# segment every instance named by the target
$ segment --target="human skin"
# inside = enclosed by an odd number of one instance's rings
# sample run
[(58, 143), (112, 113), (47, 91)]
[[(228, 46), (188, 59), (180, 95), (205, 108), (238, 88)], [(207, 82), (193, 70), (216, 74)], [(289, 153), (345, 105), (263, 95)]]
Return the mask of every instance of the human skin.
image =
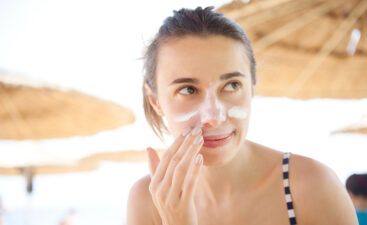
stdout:
[(352, 200), (354, 207), (358, 210), (364, 209), (363, 210), (367, 209), (367, 198), (361, 195), (361, 196), (354, 195), (352, 192), (348, 192), (348, 193)]
[[(219, 36), (215, 38), (201, 39), (193, 37), (183, 41), (181, 39), (172, 41), (162, 46), (159, 51), (157, 70), (157, 98), (160, 106), (154, 105), (155, 109), (165, 116), (170, 132), (175, 138), (179, 136), (185, 128), (196, 126), (195, 121), (188, 121), (185, 123), (179, 123), (174, 120), (175, 116), (185, 112), (190, 112), (203, 102), (208, 89), (212, 88), (217, 97), (228, 110), (233, 106), (241, 106), (251, 110), (251, 77), (249, 69), (249, 63), (244, 53), (244, 48), (242, 44), (223, 37)], [(234, 133), (231, 143), (221, 148), (215, 149), (202, 148), (201, 152), (204, 158), (204, 165), (223, 165), (233, 158), (237, 153), (241, 147), (247, 133), (249, 116), (244, 120), (240, 120), (226, 117), (227, 121), (220, 121), (210, 118), (206, 118), (206, 121), (201, 121), (204, 137), (207, 129), (228, 126), (233, 127)], [(199, 81), (197, 84), (189, 83), (182, 83), (171, 85), (172, 81), (180, 78), (193, 78)], [(220, 76), (235, 72), (243, 74), (244, 76), (234, 77), (230, 79), (220, 80)], [(235, 91), (226, 91), (231, 82), (240, 82), (242, 86)], [(182, 93), (187, 93), (187, 90), (181, 90), (186, 86), (195, 88), (197, 93), (189, 95), (185, 94), (178, 93), (179, 89)], [(195, 48), (196, 45), (200, 45), (200, 48)], [(177, 51), (178, 47), (179, 55)]]
[[(178, 115), (193, 111), (196, 105), (200, 105), (207, 91), (212, 88), (220, 102), (227, 107), (239, 106), (251, 109), (251, 80), (249, 63), (241, 43), (228, 37), (210, 35), (206, 37), (188, 36), (171, 39), (160, 47), (157, 66), (157, 94), (148, 89), (151, 104), (158, 114), (165, 117), (169, 129), (176, 142), (165, 153), (161, 161), (153, 149), (148, 149), (148, 155), (151, 174), (139, 180), (132, 188), (129, 195), (127, 225), (158, 224), (215, 224), (252, 224), (256, 225), (269, 224), (289, 224), (282, 179), (282, 153), (246, 140), (250, 115), (243, 119), (239, 119), (228, 117), (224, 120), (208, 119), (199, 123), (205, 141), (205, 131), (228, 126), (233, 128), (231, 139), (226, 145), (215, 148), (207, 148), (203, 146), (195, 150), (193, 144), (184, 146), (176, 143), (183, 143), (182, 133), (187, 127), (194, 128), (198, 121), (177, 122), (173, 119)], [(290, 183), (298, 224), (310, 225), (325, 224), (356, 225), (357, 221), (351, 201), (341, 183), (329, 168), (312, 159), (292, 154), (290, 160)], [(169, 192), (173, 183), (182, 182), (182, 194), (186, 191), (192, 193), (189, 198), (184, 199), (185, 204), (178, 204), (181, 208), (174, 214), (172, 210), (168, 210), (171, 200), (165, 196), (163, 204), (157, 203), (157, 199), (162, 199), (158, 192), (159, 187)], [(172, 81), (181, 78), (193, 78), (199, 82), (193, 83), (183, 83), (171, 85)], [(229, 82), (240, 82), (240, 88), (229, 94), (227, 86)], [(244, 75), (226, 80), (220, 80), (221, 75), (238, 72)], [(196, 167), (194, 162), (196, 154), (203, 155), (203, 163)], [(156, 175), (158, 170), (163, 171), (159, 180)], [(168, 174), (169, 179), (164, 180), (162, 174)], [(190, 181), (192, 185), (183, 185)], [(176, 154), (183, 151), (187, 154)]]

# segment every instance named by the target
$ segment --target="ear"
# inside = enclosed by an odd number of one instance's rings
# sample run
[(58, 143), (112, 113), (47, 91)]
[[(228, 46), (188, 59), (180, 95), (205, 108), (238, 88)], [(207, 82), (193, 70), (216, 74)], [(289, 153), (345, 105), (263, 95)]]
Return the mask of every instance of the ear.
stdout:
[(164, 114), (153, 92), (150, 87), (146, 82), (144, 85), (145, 91), (147, 95), (149, 102), (153, 108), (156, 113), (160, 116), (164, 116)]

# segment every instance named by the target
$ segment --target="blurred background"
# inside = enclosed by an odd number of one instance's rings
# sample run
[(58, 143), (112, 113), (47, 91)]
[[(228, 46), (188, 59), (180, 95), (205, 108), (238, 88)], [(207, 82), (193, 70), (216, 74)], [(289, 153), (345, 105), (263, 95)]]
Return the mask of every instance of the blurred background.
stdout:
[(63, 1), (29, 0), (0, 0), (0, 225), (109, 224), (125, 224), (127, 196), (131, 186), (137, 179), (149, 173), (144, 149), (149, 145), (161, 151), (173, 141), (168, 135), (163, 143), (157, 138), (146, 123), (142, 105), (142, 53), (166, 16), (172, 15), (172, 10), (184, 7), (211, 6), (240, 23), (246, 31), (253, 45), (258, 66), (258, 83), (256, 87), (248, 139), (273, 148), (307, 156), (318, 160), (332, 168), (343, 183), (351, 173), (367, 173), (367, 0), (253, 0), (249, 1), (201, 0), (152, 1), (138, 0), (129, 2), (118, 0), (67, 0)]

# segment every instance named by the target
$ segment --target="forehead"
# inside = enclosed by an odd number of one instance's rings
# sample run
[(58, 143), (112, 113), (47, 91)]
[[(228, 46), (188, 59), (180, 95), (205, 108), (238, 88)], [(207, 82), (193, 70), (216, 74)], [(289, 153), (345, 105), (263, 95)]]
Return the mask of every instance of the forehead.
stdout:
[(207, 79), (211, 81), (215, 81), (223, 74), (236, 71), (244, 74), (250, 78), (250, 64), (246, 52), (245, 46), (239, 41), (219, 35), (211, 35), (206, 37), (192, 36), (188, 36), (176, 38), (171, 38), (161, 45), (158, 52), (156, 74), (158, 83), (165, 83), (180, 77), (195, 77), (201, 79)]

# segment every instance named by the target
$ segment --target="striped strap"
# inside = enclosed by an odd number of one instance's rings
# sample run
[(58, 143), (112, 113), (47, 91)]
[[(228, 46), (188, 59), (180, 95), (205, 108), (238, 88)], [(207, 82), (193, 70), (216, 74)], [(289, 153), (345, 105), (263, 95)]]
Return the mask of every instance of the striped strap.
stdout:
[(283, 160), (283, 181), (285, 192), (285, 196), (287, 205), (289, 220), (291, 225), (295, 225), (297, 224), (293, 204), (292, 198), (290, 190), (289, 181), (289, 161), (290, 153), (288, 152), (286, 153), (284, 153)]

